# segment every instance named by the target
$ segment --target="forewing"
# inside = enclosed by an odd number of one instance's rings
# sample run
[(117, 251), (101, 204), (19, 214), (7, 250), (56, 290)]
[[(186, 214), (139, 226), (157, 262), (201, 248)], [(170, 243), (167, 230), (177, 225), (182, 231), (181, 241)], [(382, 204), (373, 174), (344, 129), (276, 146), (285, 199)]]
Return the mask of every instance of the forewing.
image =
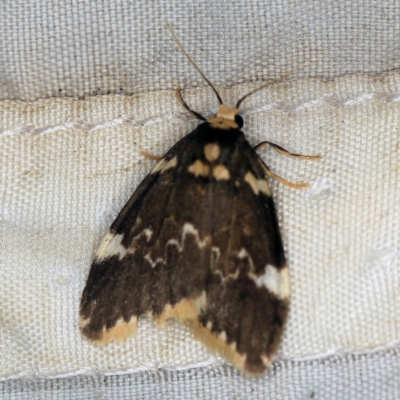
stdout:
[[(176, 144), (145, 179), (118, 216), (97, 251), (82, 298), (80, 312), (82, 333), (97, 343), (124, 339), (135, 330), (138, 316), (149, 314), (160, 320), (171, 317), (181, 320), (193, 328), (197, 337), (210, 348), (217, 351), (245, 373), (256, 375), (265, 372), (278, 345), (287, 311), (289, 291), (289, 282), (275, 210), (270, 191), (258, 156), (240, 134), (238, 139), (223, 138), (219, 141), (207, 130), (207, 138), (200, 140), (195, 131)], [(218, 150), (207, 153), (205, 149), (210, 138), (217, 142)]]
[(229, 359), (237, 368), (250, 375), (259, 375), (267, 370), (278, 347), (287, 313), (290, 290), (290, 285), (276, 213), (270, 190), (260, 160), (248, 143), (244, 142), (238, 146), (238, 152), (232, 155), (231, 168), (232, 179), (215, 186), (213, 209), (217, 210), (214, 215), (213, 253), (218, 255), (208, 280), (206, 289), (207, 297), (206, 306), (202, 311), (200, 319), (203, 328), (199, 330), (199, 335), (207, 345)]
[(167, 214), (179, 167), (182, 162), (181, 158), (193, 144), (193, 135), (190, 134), (178, 142), (165, 156), (142, 182), (113, 223), (97, 250), (82, 296), (80, 308), (80, 325), (82, 333), (90, 339), (98, 343), (104, 343), (114, 340), (122, 340), (135, 330), (137, 317), (145, 313), (158, 312), (162, 304), (167, 302), (170, 296), (169, 289), (169, 274), (165, 267), (165, 239), (168, 230), (171, 237), (177, 237), (178, 231), (173, 221)]

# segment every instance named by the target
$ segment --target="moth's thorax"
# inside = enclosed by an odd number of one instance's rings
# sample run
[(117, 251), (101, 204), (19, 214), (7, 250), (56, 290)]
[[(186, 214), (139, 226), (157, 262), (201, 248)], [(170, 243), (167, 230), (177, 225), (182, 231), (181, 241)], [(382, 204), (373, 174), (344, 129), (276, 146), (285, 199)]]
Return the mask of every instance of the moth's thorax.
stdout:
[[(239, 128), (222, 129), (211, 125), (208, 120), (197, 128), (193, 133), (193, 142), (190, 153), (187, 153), (190, 160), (188, 171), (196, 176), (211, 179), (228, 181), (233, 176), (232, 172), (237, 170), (237, 164), (236, 160), (238, 156), (239, 148), (245, 147), (245, 140), (243, 132)], [(228, 168), (229, 164), (231, 168), (231, 173)]]
[(212, 117), (207, 120), (212, 127), (219, 129), (227, 130), (232, 129), (239, 129), (239, 126), (235, 119), (235, 118), (238, 113), (239, 109), (235, 107), (229, 107), (224, 104), (221, 104), (216, 116)]
[[(208, 163), (230, 163), (232, 155), (245, 140), (244, 133), (237, 127), (222, 128), (219, 126), (214, 126), (209, 120), (199, 126), (195, 131), (195, 137), (192, 155), (193, 159), (198, 159)], [(235, 121), (227, 120), (234, 124), (235, 124)], [(217, 119), (222, 117), (213, 117)]]

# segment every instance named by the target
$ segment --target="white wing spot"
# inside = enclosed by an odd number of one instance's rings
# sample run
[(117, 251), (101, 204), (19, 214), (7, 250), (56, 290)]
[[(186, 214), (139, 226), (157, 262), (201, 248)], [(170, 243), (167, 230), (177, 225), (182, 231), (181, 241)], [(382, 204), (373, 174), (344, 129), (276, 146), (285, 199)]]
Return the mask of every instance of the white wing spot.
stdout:
[[(241, 260), (243, 260), (247, 259), (249, 264), (250, 268), (249, 276), (253, 279), (257, 278), (253, 271), (255, 270), (254, 265), (252, 258), (245, 248), (243, 248), (237, 253), (237, 257)], [(215, 269), (214, 267), (214, 274), (219, 275), (221, 279), (223, 282), (229, 279), (230, 280), (235, 280), (238, 278), (240, 271), (239, 269), (236, 269), (235, 272), (226, 274), (224, 275), (222, 271), (219, 269)]]
[(279, 299), (284, 300), (289, 298), (290, 292), (290, 281), (288, 268), (286, 267), (279, 269), (271, 265), (267, 265), (264, 274), (260, 276), (256, 277), (253, 276), (254, 281), (258, 287), (264, 287), (268, 289), (272, 294), (276, 295)]
[(159, 172), (161, 172), (162, 173), (171, 168), (173, 168), (177, 166), (177, 158), (176, 156), (169, 160), (165, 160), (165, 158), (162, 159), (153, 169), (151, 173), (153, 174)]
[(153, 269), (154, 268), (155, 268), (157, 264), (162, 263), (164, 263), (164, 259), (163, 259), (159, 257), (155, 260), (152, 259), (149, 253), (148, 253), (144, 256), (144, 260), (148, 261)]
[(206, 309), (207, 303), (207, 296), (205, 291), (203, 290), (200, 296), (198, 296), (195, 300), (195, 305), (198, 313), (199, 313)]
[(253, 271), (255, 270), (253, 261), (251, 255), (247, 252), (248, 251), (244, 248), (243, 247), (237, 255), (238, 258), (242, 260), (247, 259), (250, 265), (250, 270)]
[(113, 234), (112, 232), (108, 231), (101, 243), (96, 253), (95, 258), (95, 262), (100, 262), (113, 256), (118, 255), (120, 261), (126, 254), (133, 254), (136, 249), (135, 243), (143, 236), (147, 237), (146, 238), (147, 242), (149, 242), (152, 236), (153, 232), (151, 229), (147, 228), (142, 231), (135, 237), (134, 237), (129, 247), (125, 247), (122, 243), (124, 236), (123, 234)]
[(200, 248), (204, 248), (210, 241), (208, 237), (207, 237), (203, 240), (200, 239), (199, 232), (193, 225), (189, 223), (185, 223), (183, 227), (182, 236), (182, 243), (183, 243), (187, 235), (190, 234), (194, 236), (199, 247)]
[(108, 231), (101, 243), (96, 253), (95, 258), (96, 261), (101, 261), (114, 256), (118, 255), (121, 260), (127, 253), (127, 249), (122, 245), (122, 241), (125, 235), (121, 234), (113, 234), (112, 232)]
[(184, 247), (184, 243), (187, 235), (191, 235), (194, 236), (196, 242), (199, 248), (202, 249), (206, 246), (210, 244), (210, 237), (208, 236), (205, 237), (204, 240), (201, 240), (199, 234), (198, 230), (191, 224), (189, 223), (185, 223), (182, 230), (181, 242), (177, 239), (169, 239), (166, 245), (166, 246), (171, 245), (172, 245), (176, 246), (179, 252), (183, 252), (182, 251)]
[(146, 236), (147, 242), (149, 242), (152, 236), (153, 232), (151, 229), (147, 228), (143, 230), (144, 235)]

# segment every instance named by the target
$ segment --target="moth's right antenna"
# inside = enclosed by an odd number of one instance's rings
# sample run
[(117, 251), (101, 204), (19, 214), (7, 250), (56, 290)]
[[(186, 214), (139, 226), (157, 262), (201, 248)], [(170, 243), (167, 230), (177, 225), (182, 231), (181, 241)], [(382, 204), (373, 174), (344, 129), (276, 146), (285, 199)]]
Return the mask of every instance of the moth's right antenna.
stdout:
[(166, 24), (169, 30), (175, 41), (183, 53), (192, 64), (202, 77), (210, 86), (216, 95), (220, 104), (223, 104), (221, 97), (212, 83), (205, 75), (201, 70), (196, 64), (194, 61), (185, 50), (180, 42), (177, 37), (171, 25), (167, 22)]

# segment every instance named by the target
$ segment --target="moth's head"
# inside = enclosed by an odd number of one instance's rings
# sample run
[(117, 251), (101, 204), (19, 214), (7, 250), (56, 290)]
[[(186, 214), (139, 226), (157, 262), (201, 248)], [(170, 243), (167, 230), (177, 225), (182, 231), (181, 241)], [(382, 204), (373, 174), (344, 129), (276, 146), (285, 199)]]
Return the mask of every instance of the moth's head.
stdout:
[(221, 104), (217, 113), (214, 117), (208, 119), (207, 122), (214, 128), (227, 130), (232, 129), (241, 129), (243, 125), (243, 119), (239, 114), (238, 116), (239, 108), (237, 107), (230, 107), (223, 104)]

